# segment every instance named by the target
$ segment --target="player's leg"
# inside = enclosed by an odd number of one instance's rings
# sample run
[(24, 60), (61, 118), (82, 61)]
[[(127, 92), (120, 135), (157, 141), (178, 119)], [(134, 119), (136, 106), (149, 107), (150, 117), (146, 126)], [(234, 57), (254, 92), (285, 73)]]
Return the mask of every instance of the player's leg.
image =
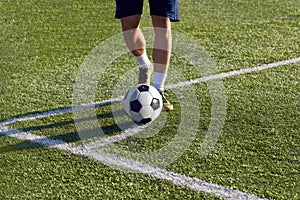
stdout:
[[(152, 22), (154, 29), (155, 36), (154, 39), (154, 46), (152, 56), (153, 56), (154, 66), (154, 71), (160, 73), (166, 74), (167, 72), (170, 61), (171, 51), (172, 45), (171, 28), (171, 24), (169, 18), (153, 15), (152, 16)], [(163, 89), (164, 86), (162, 85), (161, 84), (159, 89)]]
[(143, 35), (139, 27), (140, 20), (142, 12), (143, 4), (143, 0), (116, 0), (116, 18), (121, 19), (122, 30), (123, 32), (123, 36), (128, 48), (130, 49), (135, 59), (138, 63), (140, 67), (139, 68), (139, 72), (138, 83), (150, 84), (150, 80), (152, 72), (152, 65), (146, 53), (146, 43)]
[(140, 56), (144, 53), (146, 45), (146, 43), (144, 37), (139, 28), (140, 18), (141, 18), (141, 14), (135, 14), (137, 15), (133, 15), (124, 17), (121, 18), (121, 22), (124, 40), (126, 43), (128, 48), (130, 49), (134, 56)]
[(146, 42), (142, 33), (140, 29), (139, 30), (139, 25), (141, 14), (136, 14), (138, 15), (134, 15), (126, 17), (121, 18), (121, 20), (123, 35), (125, 41), (128, 47), (131, 51), (134, 56), (135, 60), (138, 62), (139, 66), (138, 84), (150, 84), (152, 71), (152, 65), (149, 59), (148, 58), (146, 51)]
[(157, 88), (161, 92), (164, 102), (164, 108), (167, 110), (173, 110), (173, 105), (167, 101), (163, 94), (165, 81), (167, 76), (167, 73), (170, 61), (171, 51), (172, 46), (171, 29), (171, 22), (175, 22), (180, 20), (179, 19), (178, 0), (149, 0), (150, 8), (150, 14), (152, 17), (152, 21), (155, 32), (155, 37), (153, 53), (154, 69), (154, 77), (153, 86)]
[(168, 111), (173, 110), (173, 106), (165, 97), (163, 93), (164, 89), (164, 86), (170, 61), (171, 51), (172, 46), (171, 27), (171, 23), (169, 18), (160, 16), (152, 15), (152, 21), (155, 35), (154, 42), (153, 54), (152, 54), (154, 65), (154, 75), (153, 86), (162, 94), (164, 108)]

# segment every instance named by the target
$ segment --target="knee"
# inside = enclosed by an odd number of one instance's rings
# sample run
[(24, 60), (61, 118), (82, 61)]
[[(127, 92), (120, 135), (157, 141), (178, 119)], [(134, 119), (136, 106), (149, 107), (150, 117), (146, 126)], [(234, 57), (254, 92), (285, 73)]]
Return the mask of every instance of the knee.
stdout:
[(138, 28), (140, 20), (141, 15), (132, 15), (134, 16), (130, 16), (121, 18), (121, 20), (122, 30), (125, 31)]
[(165, 17), (158, 16), (154, 15), (150, 16), (152, 17), (152, 21), (153, 27), (157, 27), (166, 29), (170, 29), (171, 27), (171, 23), (169, 18)]
[(163, 38), (167, 39), (170, 38), (171, 34), (171, 24), (169, 18), (157, 16), (152, 15), (152, 20), (155, 36), (163, 39)]

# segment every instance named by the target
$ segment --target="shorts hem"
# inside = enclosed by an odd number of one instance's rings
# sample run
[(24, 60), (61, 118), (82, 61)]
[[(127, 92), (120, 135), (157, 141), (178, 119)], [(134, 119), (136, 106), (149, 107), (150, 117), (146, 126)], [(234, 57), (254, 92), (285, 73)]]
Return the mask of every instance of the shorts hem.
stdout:
[(181, 20), (177, 17), (173, 17), (175, 16), (168, 14), (164, 14), (150, 13), (151, 17), (152, 15), (157, 16), (169, 18), (171, 22), (177, 22)]
[(137, 13), (129, 13), (120, 15), (120, 14), (117, 15), (116, 13), (115, 17), (116, 19), (120, 19), (124, 17), (127, 17), (139, 14), (141, 15), (144, 13), (140, 12), (135, 12)]

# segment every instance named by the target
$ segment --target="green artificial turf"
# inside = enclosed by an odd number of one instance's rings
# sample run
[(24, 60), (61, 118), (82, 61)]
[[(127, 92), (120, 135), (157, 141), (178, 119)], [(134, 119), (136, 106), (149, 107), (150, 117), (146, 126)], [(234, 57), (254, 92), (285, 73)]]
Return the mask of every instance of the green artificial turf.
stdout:
[[(164, 167), (169, 170), (264, 197), (275, 199), (300, 199), (300, 184), (299, 85), (299, 64), (293, 64), (237, 76), (229, 77), (222, 80), (226, 96), (226, 118), (222, 133), (212, 151), (202, 159), (199, 155), (211, 118), (211, 100), (208, 83), (197, 83), (190, 87), (196, 97), (200, 114), (197, 134), (191, 145), (177, 160)], [(119, 21), (114, 18), (114, 1), (65, 1), (35, 0), (21, 1), (0, 1), (0, 121), (15, 117), (66, 107), (73, 105), (73, 88), (81, 65), (93, 49), (121, 31)], [(5, 136), (0, 136), (0, 159), (1, 199), (172, 199), (217, 199), (218, 197), (184, 188), (145, 175), (117, 170), (98, 162), (25, 141), (21, 141)], [(236, 0), (198, 1), (186, 0), (180, 2), (181, 22), (173, 24), (173, 30), (181, 33), (190, 38), (203, 48), (217, 67), (216, 73), (242, 69), (299, 57), (300, 2), (296, 0), (279, 1), (271, 0), (256, 0), (250, 1)], [(159, 133), (147, 138), (132, 137), (115, 143), (121, 150), (138, 153), (151, 152), (164, 147), (176, 134), (181, 114), (181, 101), (175, 95), (175, 90), (168, 90), (167, 95), (175, 106), (174, 112), (162, 113), (167, 123)], [(72, 112), (10, 124), (11, 128), (23, 130), (38, 135), (61, 140), (78, 145), (83, 143), (76, 129)], [(111, 99), (116, 84), (128, 70), (132, 69), (137, 65), (128, 52), (112, 61), (97, 85), (95, 96), (90, 102)], [(95, 109), (97, 120), (104, 131), (105, 137), (116, 136), (122, 132), (112, 114), (115, 110), (109, 104)], [(173, 53), (170, 67), (184, 76), (186, 80), (202, 77), (189, 61), (182, 58), (180, 54)], [(141, 26), (146, 27), (152, 26), (148, 14), (149, 6), (146, 4)], [(169, 76), (168, 83), (179, 82)], [(113, 46), (106, 51), (112, 52), (117, 51)], [(113, 153), (113, 149), (103, 148)], [(148, 49), (150, 59), (152, 50)]]

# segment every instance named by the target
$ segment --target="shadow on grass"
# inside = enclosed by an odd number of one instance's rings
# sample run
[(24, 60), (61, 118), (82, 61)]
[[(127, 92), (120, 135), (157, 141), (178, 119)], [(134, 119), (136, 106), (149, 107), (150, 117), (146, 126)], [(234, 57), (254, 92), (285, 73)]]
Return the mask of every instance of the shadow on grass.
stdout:
[[(82, 140), (76, 131), (68, 133), (52, 136), (39, 139), (32, 141), (23, 141), (14, 145), (10, 145), (0, 148), (0, 153), (12, 151), (39, 148), (47, 146), (53, 146), (58, 144), (71, 143), (77, 142)], [(74, 127), (76, 122), (77, 123), (89, 121), (95, 119), (91, 117), (88, 117), (75, 120), (71, 120), (59, 123), (50, 124), (39, 126), (24, 127), (18, 130), (12, 130), (5, 132), (0, 133), (0, 137), (7, 136), (14, 134), (19, 134), (15, 131), (27, 132), (42, 131), (42, 130), (51, 129), (62, 127), (70, 125), (74, 125)], [(97, 128), (97, 129), (88, 130), (84, 131), (85, 136), (86, 135), (85, 139), (91, 139), (100, 136), (97, 133), (101, 132), (104, 133), (104, 136), (115, 135), (122, 131), (117, 124), (112, 124), (114, 125), (109, 125)], [(112, 118), (115, 116), (123, 116), (127, 114), (122, 110), (118, 111), (105, 113), (103, 114), (98, 114), (97, 117), (98, 119), (105, 118)], [(123, 127), (129, 127), (134, 124), (130, 122), (125, 122), (119, 125)], [(43, 140), (47, 140), (53, 140), (53, 145), (44, 145)]]

